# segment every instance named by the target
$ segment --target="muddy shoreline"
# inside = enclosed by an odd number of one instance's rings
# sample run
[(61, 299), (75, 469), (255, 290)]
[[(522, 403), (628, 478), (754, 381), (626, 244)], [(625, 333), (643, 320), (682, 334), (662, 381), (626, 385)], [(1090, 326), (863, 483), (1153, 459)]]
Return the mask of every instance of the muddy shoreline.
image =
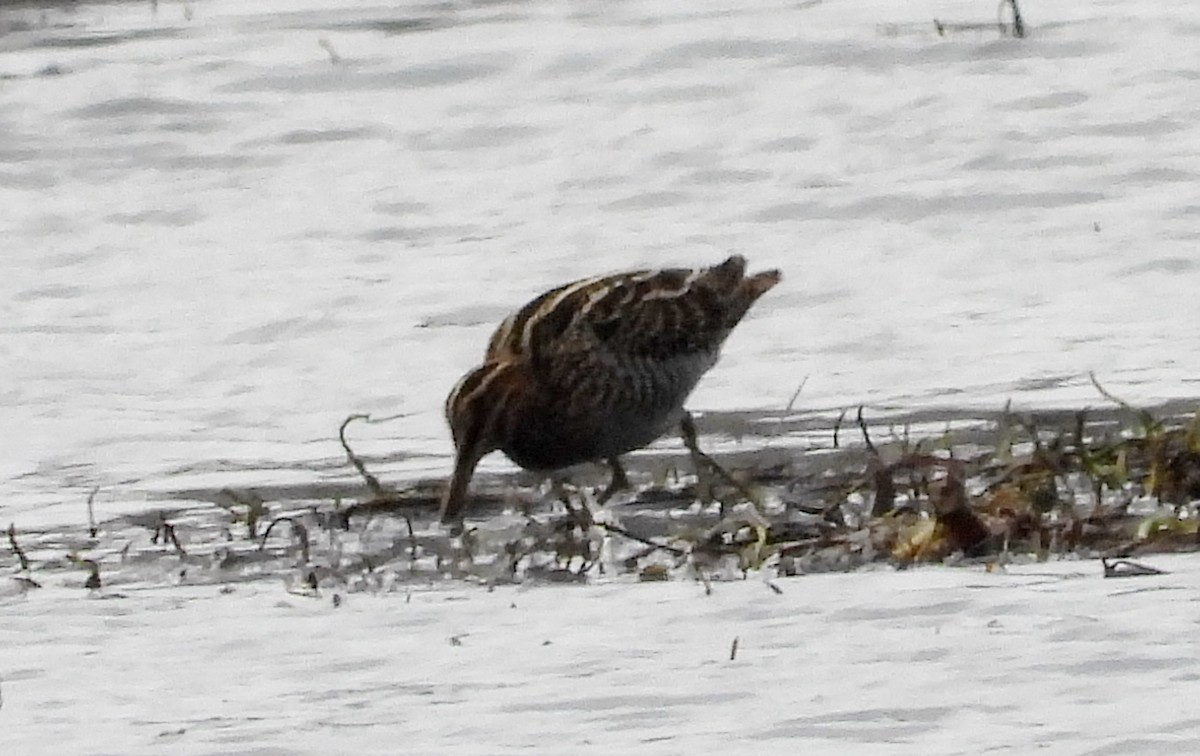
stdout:
[(13, 528), (0, 557), (0, 569), (25, 581), (58, 580), (81, 587), (238, 582), (272, 577), (307, 590), (360, 590), (458, 578), (487, 583), (535, 580), (580, 581), (626, 575), (632, 579), (723, 579), (760, 571), (783, 576), (857, 568), (877, 561), (901, 567), (924, 562), (986, 562), (1073, 557), (1125, 556), (1200, 548), (1192, 499), (1200, 490), (1200, 460), (1193, 412), (1198, 402), (1175, 401), (1148, 409), (1117, 406), (1022, 413), (932, 409), (902, 413), (816, 413), (714, 413), (698, 417), (702, 444), (719, 466), (706, 471), (681, 448), (668, 447), (630, 455), (627, 466), (636, 489), (600, 506), (595, 494), (606, 482), (603, 469), (584, 465), (550, 484), (527, 473), (481, 474), (475, 481), (467, 534), (456, 538), (434, 522), (443, 479), (384, 483), (374, 494), (347, 462), (347, 477), (331, 482), (174, 490), (164, 498), (170, 505), (90, 524), (81, 516), (79, 528)]

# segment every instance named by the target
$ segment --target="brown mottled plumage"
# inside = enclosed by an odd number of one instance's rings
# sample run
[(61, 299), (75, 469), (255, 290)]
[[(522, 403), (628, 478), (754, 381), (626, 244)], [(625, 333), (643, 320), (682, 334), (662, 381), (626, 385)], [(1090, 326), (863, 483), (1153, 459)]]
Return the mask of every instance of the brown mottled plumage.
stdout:
[(697, 270), (668, 269), (601, 276), (570, 283), (542, 294), (505, 320), (491, 338), (483, 364), (465, 375), (451, 391), (445, 406), (456, 449), (455, 468), (441, 508), (441, 521), (451, 523), (462, 520), (468, 484), (481, 457), (495, 450), (503, 451), (514, 463), (531, 470), (548, 471), (588, 461), (610, 460), (616, 484), (623, 476), (616, 457), (649, 444), (683, 419), (683, 404), (703, 374), (717, 362), (721, 345), (753, 303), (781, 279), (777, 269), (746, 276), (744, 258), (736, 254), (717, 266)]

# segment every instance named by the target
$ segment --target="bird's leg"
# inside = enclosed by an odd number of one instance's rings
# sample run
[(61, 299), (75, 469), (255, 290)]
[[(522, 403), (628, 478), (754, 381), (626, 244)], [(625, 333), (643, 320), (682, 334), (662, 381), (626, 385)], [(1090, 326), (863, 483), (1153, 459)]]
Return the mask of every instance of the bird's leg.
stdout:
[[(595, 562), (589, 537), (589, 532), (595, 524), (592, 513), (584, 497), (580, 497), (580, 502), (576, 505), (560, 478), (554, 475), (551, 479), (554, 483), (553, 491), (566, 509), (566, 520), (555, 524), (555, 534), (566, 538), (568, 554), (564, 566), (569, 568), (572, 557), (578, 554), (582, 561), (577, 575), (583, 575)], [(561, 560), (562, 545), (555, 548)]]
[(561, 473), (555, 472), (547, 475), (543, 482), (546, 487), (546, 497), (552, 499), (556, 499), (560, 502), (570, 511), (573, 507), (571, 496), (573, 487), (569, 482)]
[[(754, 529), (756, 537), (751, 563), (761, 564), (763, 549), (768, 539), (769, 523), (759, 512), (754, 494), (745, 486), (708, 455), (699, 449), (695, 424), (691, 414), (685, 411), (681, 423), (681, 434), (685, 445), (691, 454), (699, 477), (702, 464), (717, 474), (723, 481), (737, 490), (749, 504), (749, 512), (737, 518), (737, 525), (748, 525)], [(717, 528), (728, 527), (725, 502), (721, 501), (722, 521)]]
[(618, 457), (614, 456), (606, 460), (612, 471), (612, 475), (609, 486), (603, 491), (597, 499), (597, 504), (605, 504), (617, 491), (627, 490), (632, 487), (629, 481), (626, 473)]
[(680, 432), (682, 441), (690, 453), (695, 471), (698, 479), (700, 490), (711, 489), (710, 485), (706, 485), (706, 473), (709, 469), (705, 462), (709, 459), (698, 447), (698, 434), (691, 412), (684, 411), (680, 423)]
[[(735, 478), (707, 454), (698, 447), (698, 436), (693, 417), (690, 413), (685, 411), (680, 422), (681, 437), (693, 460), (698, 476), (702, 475), (701, 470), (706, 468), (716, 474), (722, 481), (735, 489), (748, 501), (754, 501), (754, 497), (751, 491), (742, 483)], [(724, 504), (722, 504), (722, 513), (724, 513)]]
[(577, 506), (572, 496), (573, 493), (579, 493), (579, 489), (571, 485), (561, 474), (551, 474), (547, 479), (550, 485), (548, 493), (551, 497), (555, 498), (563, 505), (570, 520), (585, 530), (593, 524), (591, 512), (587, 505), (585, 497), (580, 494), (580, 500)]

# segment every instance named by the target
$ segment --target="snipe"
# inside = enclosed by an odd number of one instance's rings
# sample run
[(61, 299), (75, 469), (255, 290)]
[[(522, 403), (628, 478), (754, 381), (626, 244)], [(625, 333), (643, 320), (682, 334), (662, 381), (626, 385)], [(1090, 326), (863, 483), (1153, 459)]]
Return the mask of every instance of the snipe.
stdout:
[(648, 445), (684, 419), (683, 404), (703, 374), (717, 362), (720, 347), (754, 302), (781, 279), (777, 269), (746, 276), (746, 259), (736, 254), (717, 266), (697, 270), (670, 269), (633, 272), (589, 278), (560, 286), (539, 296), (502, 322), (490, 340), (483, 364), (466, 374), (451, 391), (445, 408), (456, 449), (454, 472), (440, 510), (443, 523), (457, 523), (463, 518), (468, 484), (481, 457), (498, 449), (523, 468), (544, 472), (590, 461), (607, 460), (613, 466), (615, 486), (625, 481), (617, 456)]

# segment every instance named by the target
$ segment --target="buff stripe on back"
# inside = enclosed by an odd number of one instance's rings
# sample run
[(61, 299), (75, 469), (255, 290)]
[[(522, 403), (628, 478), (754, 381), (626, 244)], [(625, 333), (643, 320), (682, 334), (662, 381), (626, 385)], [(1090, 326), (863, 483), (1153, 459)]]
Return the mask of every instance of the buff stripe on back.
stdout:
[(539, 296), (503, 321), (492, 336), (485, 359), (511, 359), (531, 353), (538, 323), (563, 322), (560, 332), (597, 309), (602, 313), (619, 312), (638, 301), (666, 300), (682, 297), (713, 272), (715, 268), (646, 270), (618, 274), (608, 274), (582, 279), (550, 290)]

